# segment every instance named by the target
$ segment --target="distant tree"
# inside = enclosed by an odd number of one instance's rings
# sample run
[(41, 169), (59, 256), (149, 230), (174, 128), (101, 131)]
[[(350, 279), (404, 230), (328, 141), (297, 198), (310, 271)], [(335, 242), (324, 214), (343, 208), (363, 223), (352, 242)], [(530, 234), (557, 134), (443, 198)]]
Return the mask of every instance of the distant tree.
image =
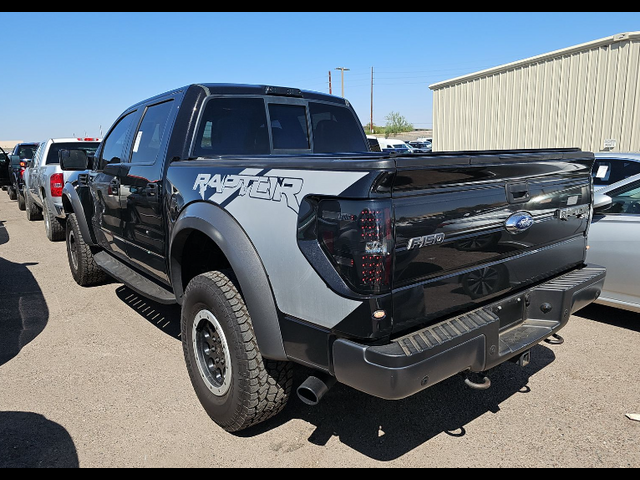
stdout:
[(385, 128), (385, 139), (390, 135), (414, 130), (413, 129), (413, 125), (407, 122), (403, 116), (398, 113), (392, 111), (385, 118), (387, 121)]

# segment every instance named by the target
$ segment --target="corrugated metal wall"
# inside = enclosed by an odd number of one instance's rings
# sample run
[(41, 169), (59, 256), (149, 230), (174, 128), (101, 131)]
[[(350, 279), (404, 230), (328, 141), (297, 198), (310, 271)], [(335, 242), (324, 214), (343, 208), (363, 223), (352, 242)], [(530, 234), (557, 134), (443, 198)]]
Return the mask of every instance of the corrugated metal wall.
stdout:
[(433, 92), (433, 132), (434, 150), (448, 150), (522, 148), (575, 147), (592, 151), (640, 151), (640, 61), (640, 31), (616, 35), (431, 85)]

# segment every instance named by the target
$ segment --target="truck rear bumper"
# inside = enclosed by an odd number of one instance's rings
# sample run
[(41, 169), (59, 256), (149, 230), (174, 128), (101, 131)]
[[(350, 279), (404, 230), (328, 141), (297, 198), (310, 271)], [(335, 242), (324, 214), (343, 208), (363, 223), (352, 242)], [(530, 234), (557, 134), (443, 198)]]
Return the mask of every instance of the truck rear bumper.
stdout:
[(463, 371), (482, 372), (498, 365), (524, 352), (561, 329), (567, 322), (571, 314), (594, 301), (601, 293), (607, 269), (596, 265), (588, 265), (528, 289), (462, 315), (450, 318), (380, 346), (368, 346), (344, 339), (337, 339), (333, 345), (333, 357), (334, 373), (337, 380), (356, 389), (384, 399), (402, 399)]

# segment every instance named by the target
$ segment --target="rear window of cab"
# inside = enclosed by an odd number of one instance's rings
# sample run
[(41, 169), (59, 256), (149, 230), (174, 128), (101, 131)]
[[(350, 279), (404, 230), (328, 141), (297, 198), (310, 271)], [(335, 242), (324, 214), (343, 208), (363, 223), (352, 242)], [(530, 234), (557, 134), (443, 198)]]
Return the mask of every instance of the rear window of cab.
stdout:
[(361, 132), (357, 118), (349, 108), (320, 102), (296, 103), (283, 103), (265, 102), (263, 98), (213, 97), (207, 100), (196, 133), (192, 155), (198, 156), (241, 155), (265, 155), (273, 153), (321, 153), (344, 152), (365, 152), (369, 151), (365, 138)]

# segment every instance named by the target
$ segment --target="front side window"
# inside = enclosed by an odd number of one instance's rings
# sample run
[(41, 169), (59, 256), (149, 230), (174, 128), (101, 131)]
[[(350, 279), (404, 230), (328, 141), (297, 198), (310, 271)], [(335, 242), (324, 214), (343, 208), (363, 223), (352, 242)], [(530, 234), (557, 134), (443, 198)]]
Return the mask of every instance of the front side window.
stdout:
[(100, 159), (102, 160), (100, 164), (109, 163), (121, 163), (125, 158), (125, 152), (127, 135), (132, 125), (134, 117), (133, 111), (122, 118), (103, 141), (103, 147)]
[(174, 102), (171, 100), (166, 102), (148, 107), (140, 126), (136, 133), (132, 151), (131, 162), (138, 163), (152, 164), (156, 161), (162, 141), (164, 137), (169, 116)]

